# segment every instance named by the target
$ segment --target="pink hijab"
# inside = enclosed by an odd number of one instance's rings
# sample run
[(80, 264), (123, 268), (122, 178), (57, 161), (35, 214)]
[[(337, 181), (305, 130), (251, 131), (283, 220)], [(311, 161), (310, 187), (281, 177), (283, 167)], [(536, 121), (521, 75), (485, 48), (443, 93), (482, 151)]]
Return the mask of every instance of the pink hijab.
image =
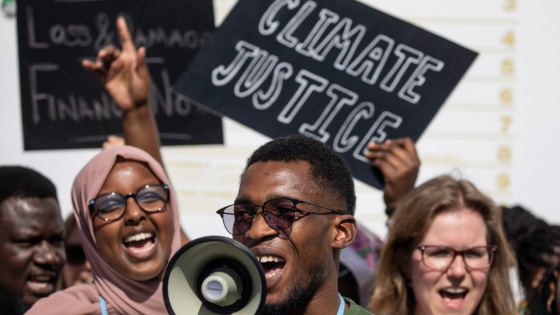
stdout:
[[(107, 262), (103, 259), (97, 247), (88, 206), (88, 201), (96, 197), (119, 156), (125, 159), (146, 163), (149, 168), (162, 183), (170, 184), (163, 167), (147, 153), (139, 149), (129, 146), (119, 146), (102, 151), (91, 160), (78, 174), (73, 184), (72, 197), (74, 213), (81, 236), (84, 251), (91, 266), (94, 279), (93, 284), (75, 286), (53, 294), (47, 298), (39, 300), (26, 314), (30, 315), (39, 314), (73, 315), (80, 314), (101, 314), (99, 301), (101, 295), (106, 301), (109, 314), (167, 314), (164, 304), (162, 290), (163, 270), (159, 276), (151, 280), (142, 282), (130, 280), (119, 273)], [(174, 218), (174, 231), (171, 256), (180, 248), (180, 237), (179, 214), (173, 190), (171, 190), (167, 212), (172, 210)]]

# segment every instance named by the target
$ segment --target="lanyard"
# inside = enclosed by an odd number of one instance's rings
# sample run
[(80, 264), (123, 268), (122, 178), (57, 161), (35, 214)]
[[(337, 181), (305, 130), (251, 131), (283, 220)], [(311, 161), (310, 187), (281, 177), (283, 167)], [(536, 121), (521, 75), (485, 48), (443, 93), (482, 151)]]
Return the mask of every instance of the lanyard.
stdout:
[(108, 315), (107, 309), (106, 306), (106, 301), (101, 295), (100, 298), (100, 302), (99, 300), (101, 312), (102, 315)]
[(340, 299), (340, 305), (338, 310), (337, 315), (342, 315), (344, 314), (345, 304), (344, 300), (340, 294), (338, 294)]

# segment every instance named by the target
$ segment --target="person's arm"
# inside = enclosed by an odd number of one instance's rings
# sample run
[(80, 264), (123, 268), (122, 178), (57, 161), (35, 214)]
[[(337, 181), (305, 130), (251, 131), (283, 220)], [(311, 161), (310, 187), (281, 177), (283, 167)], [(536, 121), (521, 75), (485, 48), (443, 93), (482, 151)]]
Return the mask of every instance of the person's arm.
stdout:
[[(99, 79), (122, 112), (122, 125), (124, 140), (126, 144), (142, 149), (148, 153), (163, 166), (163, 162), (161, 154), (158, 128), (149, 102), (151, 82), (148, 69), (145, 62), (146, 48), (136, 49), (132, 41), (124, 18), (120, 17), (117, 20), (117, 26), (122, 45), (122, 51), (113, 46), (105, 47), (98, 52), (97, 60), (93, 62), (88, 60), (82, 62), (83, 67), (93, 73)], [(122, 144), (119, 137), (109, 138), (103, 147), (108, 147)], [(189, 239), (181, 227), (181, 245), (188, 243)]]
[(122, 45), (122, 51), (112, 45), (99, 50), (96, 62), (84, 60), (82, 64), (84, 68), (90, 71), (99, 79), (122, 112), (122, 126), (123, 134), (126, 144), (137, 147), (147, 152), (163, 166), (163, 162), (160, 152), (160, 143), (157, 125), (149, 101), (151, 83), (148, 69), (145, 62), (146, 51), (143, 47), (136, 50), (131, 38), (124, 18), (120, 17), (117, 20), (117, 26)]
[(368, 143), (368, 152), (364, 155), (371, 160), (372, 166), (378, 168), (383, 175), (385, 183), (384, 190), (384, 201), (388, 210), (388, 215), (391, 216), (390, 209), (395, 209), (406, 195), (409, 192), (413, 189), (418, 175), (420, 163), (414, 143), (410, 138), (401, 138), (399, 139), (388, 140), (383, 143)]

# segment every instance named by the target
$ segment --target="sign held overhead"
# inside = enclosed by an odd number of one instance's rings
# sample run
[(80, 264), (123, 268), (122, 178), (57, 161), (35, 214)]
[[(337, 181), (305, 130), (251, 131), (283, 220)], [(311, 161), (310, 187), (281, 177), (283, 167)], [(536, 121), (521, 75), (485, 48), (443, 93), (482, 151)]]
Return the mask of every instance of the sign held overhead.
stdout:
[(381, 142), (390, 138), (410, 137), (417, 140), (476, 57), (476, 53), (426, 31), (353, 0), (328, 0), (314, 1), (284, 0), (240, 0), (228, 17), (175, 85), (176, 90), (208, 108), (238, 121), (270, 137), (299, 133), (313, 137), (331, 146), (347, 160), (356, 178), (381, 189), (383, 184), (381, 175), (372, 173), (369, 160), (364, 156), (369, 141)]

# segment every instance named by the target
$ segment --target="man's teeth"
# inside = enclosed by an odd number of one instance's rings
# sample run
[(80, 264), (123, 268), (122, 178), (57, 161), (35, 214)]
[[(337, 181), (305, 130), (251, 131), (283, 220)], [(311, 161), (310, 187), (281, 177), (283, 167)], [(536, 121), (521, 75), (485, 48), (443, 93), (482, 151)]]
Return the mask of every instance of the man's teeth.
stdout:
[(46, 276), (35, 276), (34, 278), (34, 282), (41, 283), (43, 283), (50, 282), (51, 278), (52, 277)]
[(268, 272), (265, 274), (265, 278), (267, 279), (271, 278), (275, 276), (280, 272), (278, 271), (270, 271), (272, 272)]
[(30, 284), (39, 288), (44, 288), (48, 286), (50, 284), (46, 282), (41, 282), (29, 281)]
[(467, 289), (461, 288), (446, 288), (441, 291), (443, 291), (452, 294), (463, 294), (467, 292)]
[(145, 240), (153, 237), (153, 233), (140, 233), (127, 237), (124, 241), (125, 243), (129, 243), (132, 242)]
[(279, 257), (273, 256), (258, 256), (257, 258), (261, 263), (274, 262), (278, 263), (279, 262), (285, 262), (285, 260)]

